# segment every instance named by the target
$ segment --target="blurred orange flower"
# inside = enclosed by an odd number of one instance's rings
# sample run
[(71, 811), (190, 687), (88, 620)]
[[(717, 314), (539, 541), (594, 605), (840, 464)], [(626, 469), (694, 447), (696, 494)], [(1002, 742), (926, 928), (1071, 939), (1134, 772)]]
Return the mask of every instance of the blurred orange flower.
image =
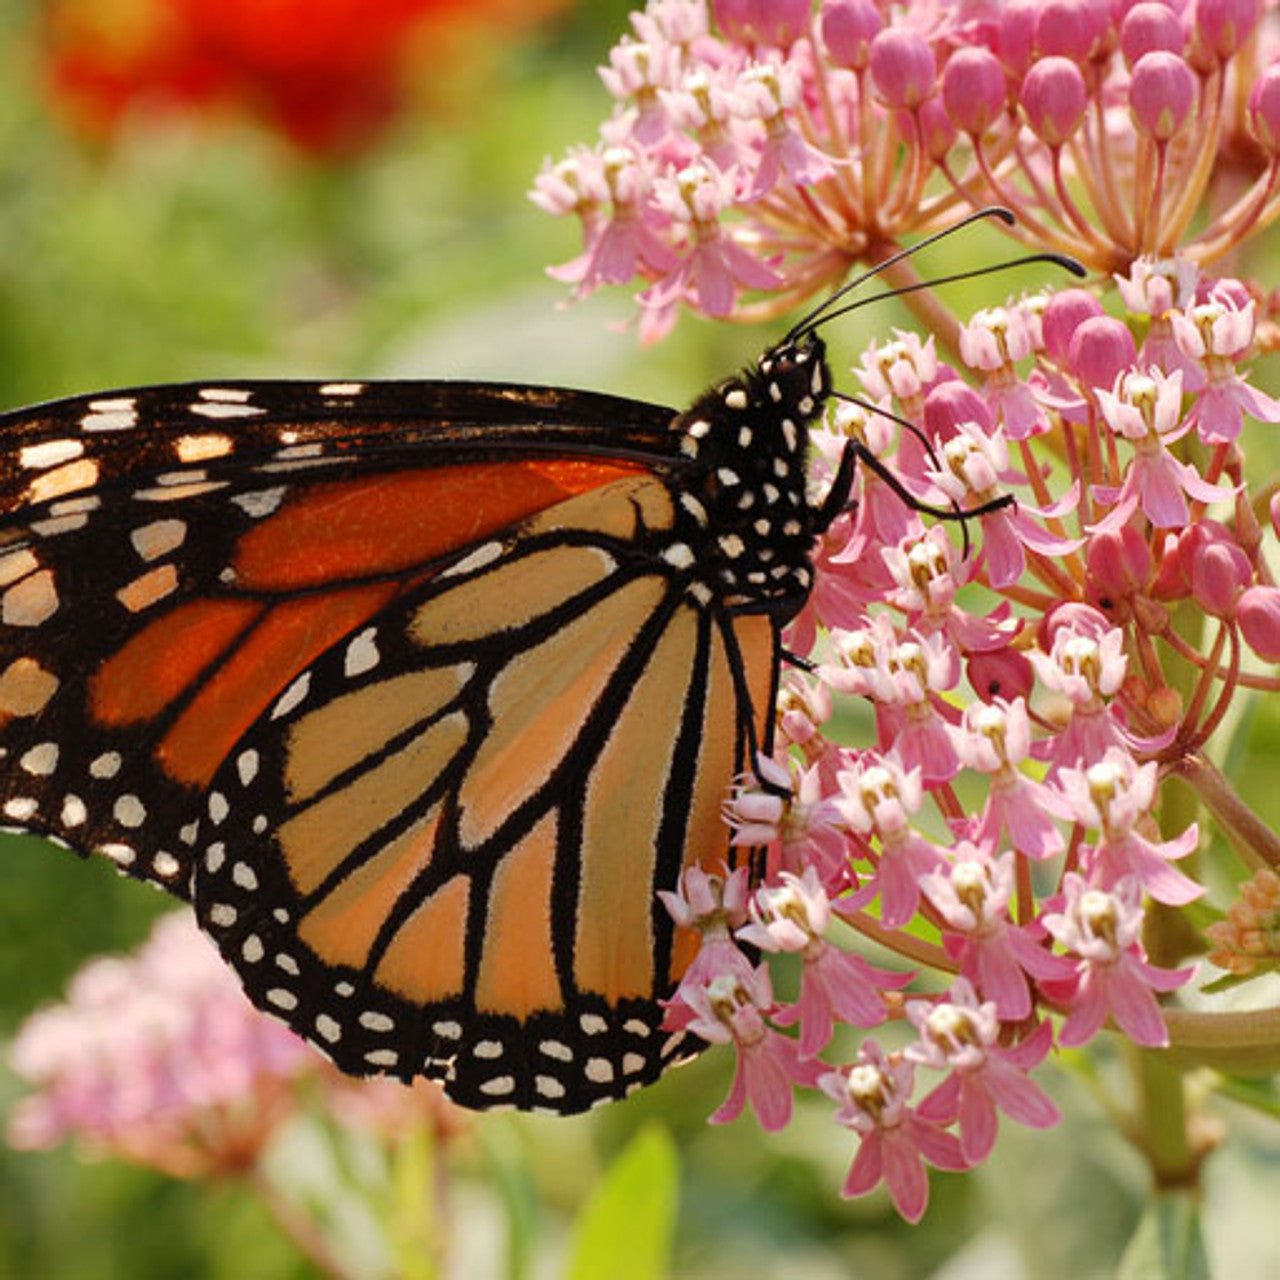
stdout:
[(44, 20), (45, 75), (57, 104), (79, 128), (94, 135), (110, 136), (126, 114), (136, 111), (248, 113), (278, 130), (304, 151), (332, 155), (364, 146), (408, 103), (444, 75), (457, 75), (460, 52), (477, 53), (496, 38), (507, 40), (523, 26), (565, 6), (568, 0), (50, 0)]

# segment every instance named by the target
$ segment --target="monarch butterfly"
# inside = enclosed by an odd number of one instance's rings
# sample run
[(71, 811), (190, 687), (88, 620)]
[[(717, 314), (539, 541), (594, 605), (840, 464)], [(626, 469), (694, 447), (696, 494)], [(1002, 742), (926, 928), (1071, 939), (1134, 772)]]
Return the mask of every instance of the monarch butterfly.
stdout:
[(252, 998), (352, 1073), (436, 1077), (459, 1104), (578, 1111), (646, 1084), (698, 1047), (662, 1031), (663, 1006), (697, 947), (656, 903), (687, 865), (734, 862), (720, 805), (732, 779), (769, 748), (782, 629), (812, 589), (811, 546), (849, 500), (856, 454), (850, 450), (821, 502), (806, 494), (806, 435), (832, 388), (815, 312), (752, 366), (712, 387), (684, 412), (585, 391), (460, 382), (231, 382), (148, 387), (72, 398), (0, 417), (0, 822), (112, 860), (120, 870), (188, 900)]

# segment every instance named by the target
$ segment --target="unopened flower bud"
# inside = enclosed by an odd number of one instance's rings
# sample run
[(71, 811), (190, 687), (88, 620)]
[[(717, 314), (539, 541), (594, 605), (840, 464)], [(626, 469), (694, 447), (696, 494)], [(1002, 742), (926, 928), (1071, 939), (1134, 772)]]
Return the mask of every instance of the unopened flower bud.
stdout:
[(1039, 0), (1009, 0), (1001, 9), (997, 33), (996, 50), (1002, 63), (1010, 74), (1019, 77), (1024, 74), (1031, 61), (1034, 47), (1035, 28), (1040, 9)]
[(931, 95), (937, 79), (936, 60), (929, 44), (920, 34), (902, 27), (892, 27), (881, 32), (870, 45), (870, 72), (878, 95), (885, 104), (893, 109), (914, 110)]
[(974, 136), (980, 136), (1000, 118), (1005, 108), (1005, 74), (996, 56), (981, 45), (959, 49), (947, 62), (942, 79), (942, 94), (947, 113), (958, 129)]
[(873, 0), (829, 0), (822, 6), (821, 21), (822, 38), (831, 61), (837, 66), (853, 70), (863, 70), (868, 65), (870, 43), (884, 27), (883, 18)]
[(925, 151), (936, 164), (947, 157), (956, 142), (957, 130), (946, 110), (940, 95), (934, 95), (921, 104), (917, 112), (917, 118)]
[(1068, 349), (1068, 366), (1083, 382), (1092, 387), (1110, 390), (1114, 385), (1118, 375), (1133, 364), (1136, 358), (1136, 346), (1131, 332), (1123, 322), (1108, 316), (1098, 316), (1081, 323), (1076, 329)]
[(1215, 542), (1202, 548), (1192, 561), (1191, 571), (1192, 593), (1194, 599), (1210, 616), (1227, 617), (1232, 615), (1241, 594), (1253, 579), (1252, 567), (1245, 553), (1239, 546), (1225, 542)]
[(1185, 45), (1186, 33), (1177, 15), (1165, 3), (1145, 2), (1136, 5), (1126, 14), (1121, 25), (1119, 38), (1121, 51), (1127, 65), (1131, 68), (1143, 55), (1155, 51), (1164, 51), (1180, 55)]
[(1034, 670), (1030, 662), (1023, 654), (1011, 647), (993, 651), (974, 653), (967, 662), (967, 674), (970, 685), (983, 701), (990, 701), (998, 697), (1010, 701), (1029, 697), (1034, 684)]
[(1273, 155), (1280, 154), (1280, 63), (1272, 63), (1255, 80), (1248, 101), (1249, 118), (1254, 135), (1263, 148)]
[(1035, 39), (1037, 49), (1042, 56), (1060, 55), (1082, 65), (1099, 50), (1110, 24), (1110, 14), (1105, 0), (1047, 0), (1042, 5), (1036, 22)]
[(1133, 596), (1145, 586), (1151, 571), (1152, 560), (1146, 539), (1132, 526), (1126, 525), (1115, 531), (1097, 533), (1089, 541), (1086, 552), (1087, 576), (1086, 590), (1090, 600), (1115, 620), (1120, 620), (1118, 615), (1127, 613), (1127, 605)]
[(1230, 59), (1242, 45), (1258, 22), (1261, 11), (1261, 0), (1198, 0), (1195, 9), (1195, 28), (1201, 46), (1222, 61)]
[(1167, 141), (1180, 131), (1187, 119), (1196, 100), (1197, 82), (1193, 73), (1180, 55), (1164, 51), (1154, 51), (1143, 55), (1133, 68), (1129, 89), (1131, 115), (1136, 126), (1149, 137), (1161, 142)]
[(1034, 133), (1049, 147), (1061, 146), (1079, 127), (1087, 102), (1087, 91), (1083, 75), (1077, 65), (1066, 57), (1044, 57), (1032, 66), (1023, 83), (1021, 98), (1028, 122)]
[(1280, 589), (1267, 586), (1253, 586), (1244, 591), (1237, 602), (1236, 617), (1245, 641), (1255, 653), (1266, 661), (1280, 661)]
[(988, 435), (992, 428), (991, 412), (986, 400), (970, 384), (954, 379), (939, 384), (931, 389), (925, 399), (923, 410), (925, 432), (934, 442), (943, 442), (956, 434), (961, 423), (975, 422)]
[(722, 32), (732, 40), (748, 45), (762, 45), (786, 49), (804, 34), (811, 12), (811, 0), (712, 0), (712, 11)]
[(1064, 602), (1051, 609), (1042, 619), (1037, 632), (1037, 642), (1046, 653), (1052, 651), (1058, 631), (1065, 626), (1082, 635), (1098, 640), (1113, 630), (1113, 624), (1105, 615), (1090, 605), (1074, 602)]
[(1041, 326), (1046, 354), (1060, 364), (1066, 364), (1071, 340), (1080, 324), (1085, 321), (1104, 314), (1102, 306), (1091, 293), (1084, 289), (1072, 288), (1055, 292), (1045, 307), (1041, 319)]

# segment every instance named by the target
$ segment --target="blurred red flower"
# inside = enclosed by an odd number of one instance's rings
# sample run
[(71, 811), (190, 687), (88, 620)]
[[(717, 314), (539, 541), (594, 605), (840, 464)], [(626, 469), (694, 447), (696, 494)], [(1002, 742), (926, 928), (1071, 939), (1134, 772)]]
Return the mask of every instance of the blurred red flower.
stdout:
[(456, 75), (460, 51), (478, 51), (481, 45), (564, 6), (568, 0), (50, 0), (45, 19), (46, 78), (57, 104), (86, 133), (109, 136), (127, 113), (137, 110), (192, 112), (247, 112), (275, 128), (305, 151), (333, 155), (367, 144), (402, 107), (443, 74)]

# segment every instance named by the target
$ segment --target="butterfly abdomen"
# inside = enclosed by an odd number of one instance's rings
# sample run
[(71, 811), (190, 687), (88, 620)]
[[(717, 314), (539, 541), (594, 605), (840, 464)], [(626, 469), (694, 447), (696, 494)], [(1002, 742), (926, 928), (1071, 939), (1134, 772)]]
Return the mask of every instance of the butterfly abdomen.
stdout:
[(680, 498), (687, 511), (704, 519), (706, 556), (713, 591), (735, 610), (776, 612), (783, 618), (798, 610), (812, 587), (811, 554), (817, 527), (806, 489), (809, 426), (821, 412), (831, 385), (822, 342), (811, 335), (798, 344), (784, 343), (768, 351), (758, 364), (713, 387), (676, 419), (675, 428), (682, 433), (681, 454), (698, 467), (698, 478)]

